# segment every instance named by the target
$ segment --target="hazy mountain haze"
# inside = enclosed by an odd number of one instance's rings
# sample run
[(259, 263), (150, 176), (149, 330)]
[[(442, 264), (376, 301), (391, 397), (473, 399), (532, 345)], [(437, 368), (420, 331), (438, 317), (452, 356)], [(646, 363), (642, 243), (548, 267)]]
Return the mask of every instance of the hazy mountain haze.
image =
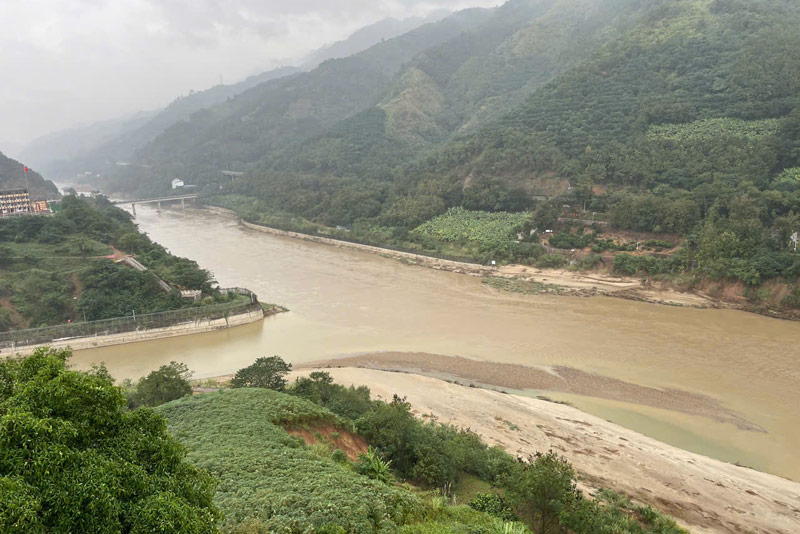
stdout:
[(402, 18), (428, 15), (438, 10), (498, 4), (496, 0), (303, 0), (290, 3), (273, 0), (126, 0), (117, 2), (102, 0), (11, 0), (0, 3), (0, 18), (15, 29), (0, 35), (0, 61), (10, 82), (0, 88), (0, 144), (13, 152), (31, 139), (73, 125), (116, 117), (136, 111), (163, 107), (178, 95), (224, 83), (232, 83), (259, 72), (296, 61), (315, 49), (344, 38), (361, 27), (387, 17)]

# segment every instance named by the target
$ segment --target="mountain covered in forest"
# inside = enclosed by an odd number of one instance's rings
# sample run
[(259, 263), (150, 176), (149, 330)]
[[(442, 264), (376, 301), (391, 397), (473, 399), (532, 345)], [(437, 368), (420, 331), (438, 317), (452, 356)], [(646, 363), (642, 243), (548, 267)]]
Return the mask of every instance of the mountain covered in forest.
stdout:
[(190, 92), (178, 97), (163, 109), (139, 112), (128, 116), (88, 124), (48, 134), (33, 141), (20, 153), (21, 157), (42, 169), (45, 174), (54, 178), (71, 179), (77, 174), (90, 170), (105, 173), (119, 164), (128, 163), (137, 151), (156, 138), (171, 126), (189, 119), (196, 112), (222, 103), (231, 98), (252, 88), (270, 81), (313, 69), (328, 60), (350, 56), (383, 41), (408, 32), (424, 24), (444, 18), (448, 12), (437, 11), (426, 17), (411, 17), (403, 19), (387, 18), (359, 29), (347, 38), (323, 47), (309, 54), (298, 62), (298, 66), (283, 66), (252, 76), (233, 84), (220, 84), (204, 90)]
[[(387, 180), (427, 171), (441, 172), (443, 158), (459, 157), (446, 171), (461, 178), (477, 173), (534, 191), (541, 176), (555, 171), (560, 177), (577, 179), (591, 166), (590, 178), (598, 182), (620, 180), (619, 163), (610, 171), (599, 171), (620, 145), (646, 151), (658, 142), (658, 125), (702, 127), (705, 119), (774, 120), (791, 114), (798, 73), (792, 28), (799, 11), (789, 2), (774, 0), (756, 3), (722, 0), (712, 2), (647, 0), (514, 0), (494, 10), (468, 10), (379, 44), (354, 56), (326, 63), (310, 73), (259, 86), (222, 105), (212, 107), (165, 132), (138, 153), (135, 162), (187, 179), (214, 182), (220, 169), (250, 171), (255, 182), (270, 182), (272, 173)], [(115, 185), (127, 188), (164, 187), (139, 170)], [(780, 161), (787, 167), (794, 163), (783, 154)]]
[[(593, 213), (617, 230), (664, 234), (682, 242), (681, 253), (658, 265), (640, 262), (623, 270), (680, 273), (691, 271), (757, 284), (777, 276), (796, 278), (800, 271), (789, 237), (800, 227), (800, 70), (800, 4), (786, 0), (512, 0), (497, 8), (464, 10), (345, 58), (326, 61), (312, 71), (264, 83), (175, 125), (137, 151), (130, 165), (105, 178), (104, 188), (145, 195), (163, 193), (176, 176), (207, 194), (224, 193), (260, 202), (251, 210), (300, 218), (310, 224), (356, 227), (384, 241), (396, 240), (449, 209), (531, 213), (531, 229), (552, 227), (562, 211)], [(568, 249), (588, 248), (591, 238), (562, 238)], [(505, 246), (503, 252), (487, 251), (510, 262), (524, 257)], [(245, 173), (232, 182), (221, 169)]]

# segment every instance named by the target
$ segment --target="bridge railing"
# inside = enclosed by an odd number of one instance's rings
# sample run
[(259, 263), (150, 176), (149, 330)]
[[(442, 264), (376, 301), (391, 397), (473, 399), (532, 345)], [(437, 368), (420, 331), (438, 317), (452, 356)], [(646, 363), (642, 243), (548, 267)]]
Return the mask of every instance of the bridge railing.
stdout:
[(199, 197), (199, 194), (194, 194), (180, 195), (164, 197), (134, 199), (116, 200), (112, 200), (111, 203), (116, 205), (121, 204), (129, 204), (133, 203), (138, 204), (143, 204), (157, 202), (167, 202), (171, 201), (195, 199)]
[(249, 302), (230, 302), (143, 314), (92, 321), (78, 322), (46, 327), (10, 331), (0, 333), (0, 349), (12, 349), (73, 339), (154, 329), (221, 319), (231, 316), (262, 309), (256, 294), (244, 288), (221, 289), (221, 293), (232, 293), (249, 297)]

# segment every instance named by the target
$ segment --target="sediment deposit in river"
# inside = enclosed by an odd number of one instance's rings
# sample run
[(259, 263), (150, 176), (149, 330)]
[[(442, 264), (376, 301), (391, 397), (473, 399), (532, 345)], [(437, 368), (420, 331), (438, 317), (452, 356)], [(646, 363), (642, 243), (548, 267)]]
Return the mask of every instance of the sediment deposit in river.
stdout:
[[(369, 384), (373, 397), (391, 400), (393, 393), (402, 392), (418, 416), (436, 416), (437, 421), (473, 430), (487, 443), (500, 446), (512, 454), (525, 458), (538, 451), (553, 450), (567, 457), (581, 476), (581, 486), (585, 488), (609, 487), (628, 495), (643, 503), (649, 503), (677, 518), (696, 534), (725, 534), (742, 532), (764, 534), (788, 534), (800, 532), (800, 484), (749, 469), (728, 464), (670, 446), (571, 407), (531, 398), (453, 384), (437, 379), (418, 375), (357, 368), (323, 369), (331, 374), (337, 383), (352, 385)], [(295, 374), (309, 374), (314, 369), (306, 369)]]
[(713, 457), (800, 480), (800, 458), (795, 452), (800, 439), (800, 323), (777, 320), (732, 310), (706, 310), (664, 306), (604, 297), (580, 298), (513, 294), (486, 287), (480, 278), (409, 265), (374, 254), (266, 234), (243, 227), (235, 217), (209, 214), (195, 210), (157, 212), (145, 207), (137, 210), (141, 228), (176, 254), (192, 258), (212, 271), (222, 286), (248, 286), (266, 301), (281, 303), (291, 310), (260, 323), (225, 331), (77, 352), (72, 362), (84, 367), (104, 360), (114, 376), (136, 378), (171, 360), (186, 362), (198, 378), (228, 374), (253, 362), (257, 357), (277, 354), (294, 363), (385, 351), (440, 354), (538, 368), (568, 368), (655, 390), (677, 390), (707, 399), (760, 430), (749, 429), (705, 415), (599, 396), (599, 391), (539, 393), (572, 402), (576, 407), (673, 445)]

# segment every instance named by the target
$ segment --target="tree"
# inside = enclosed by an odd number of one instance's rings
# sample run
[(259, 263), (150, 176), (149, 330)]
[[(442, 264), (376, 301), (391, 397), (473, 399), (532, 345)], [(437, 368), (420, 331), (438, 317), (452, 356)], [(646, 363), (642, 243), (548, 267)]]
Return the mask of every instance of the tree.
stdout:
[(369, 388), (365, 386), (353, 387), (347, 387), (334, 383), (330, 373), (317, 371), (312, 373), (307, 377), (298, 377), (289, 393), (303, 397), (330, 410), (338, 415), (354, 420), (371, 411), (374, 407)]
[(177, 533), (214, 534), (220, 515), (213, 504), (214, 482), (208, 475), (185, 462), (185, 449), (167, 433), (166, 420), (150, 410), (127, 411), (122, 392), (102, 373), (70, 371), (65, 364), (72, 352), (42, 348), (27, 358), (0, 360), (0, 532), (60, 533), (81, 532)]
[(68, 241), (69, 248), (75, 251), (85, 260), (91, 251), (93, 247), (92, 241), (84, 236), (79, 235), (71, 237)]
[(560, 518), (562, 514), (574, 507), (582, 498), (574, 483), (575, 473), (572, 467), (565, 459), (551, 451), (545, 454), (538, 453), (527, 462), (519, 462), (516, 469), (512, 470), (505, 480), (507, 494), (521, 517), (525, 518), (527, 523), (532, 526), (535, 534), (561, 533)]
[(163, 365), (158, 370), (151, 373), (139, 381), (134, 392), (129, 396), (129, 405), (133, 407), (144, 406), (157, 406), (177, 399), (192, 393), (192, 387), (189, 381), (192, 374), (186, 364), (172, 361), (169, 365)]
[(287, 383), (286, 376), (291, 370), (292, 366), (278, 356), (258, 358), (251, 366), (238, 370), (230, 385), (235, 388), (250, 387), (272, 389), (278, 391), (283, 391)]

